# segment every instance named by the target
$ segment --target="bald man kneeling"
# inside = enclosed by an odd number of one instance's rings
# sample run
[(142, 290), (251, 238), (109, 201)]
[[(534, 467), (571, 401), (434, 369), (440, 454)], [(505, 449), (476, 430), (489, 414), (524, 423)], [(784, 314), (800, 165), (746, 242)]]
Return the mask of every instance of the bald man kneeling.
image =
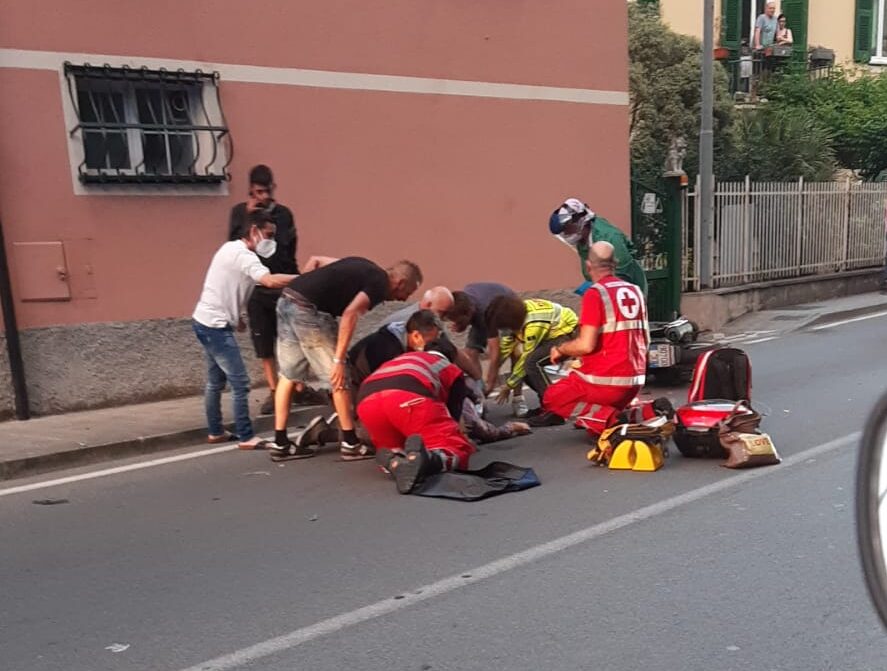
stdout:
[(530, 419), (531, 426), (549, 426), (563, 424), (567, 417), (579, 415), (577, 424), (597, 436), (610, 424), (617, 413), (629, 405), (644, 384), (649, 340), (646, 308), (641, 290), (635, 285), (615, 277), (614, 247), (608, 242), (596, 242), (590, 248), (586, 269), (594, 284), (584, 295), (579, 323), (579, 337), (551, 348), (550, 359), (555, 363), (567, 358), (581, 358), (581, 366), (572, 369), (566, 377), (547, 388), (542, 401), (543, 413)]

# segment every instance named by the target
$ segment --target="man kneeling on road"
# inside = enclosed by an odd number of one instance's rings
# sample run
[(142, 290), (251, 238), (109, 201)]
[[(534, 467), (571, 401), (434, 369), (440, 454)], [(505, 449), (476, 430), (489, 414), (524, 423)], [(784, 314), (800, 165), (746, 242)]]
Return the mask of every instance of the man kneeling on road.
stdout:
[(436, 340), (428, 344), (423, 351), (405, 353), (384, 364), (366, 379), (358, 393), (358, 414), (377, 450), (377, 461), (384, 470), (394, 476), (400, 494), (408, 494), (428, 476), (446, 471), (467, 470), (470, 457), (477, 449), (461, 432), (458, 421), (464, 401), (469, 393), (462, 371), (453, 363), (457, 349), (449, 342)]
[[(363, 338), (349, 350), (348, 357), (352, 388), (356, 391), (369, 376), (385, 363), (408, 351), (422, 351), (428, 343), (439, 338), (446, 341), (437, 317), (432, 310), (424, 309), (413, 313), (405, 323), (392, 323)], [(469, 391), (475, 397), (466, 399), (463, 405), (462, 423), (468, 437), (480, 443), (495, 442), (530, 433), (529, 425), (522, 422), (509, 422), (502, 426), (497, 426), (483, 419), (476, 410), (473, 401), (482, 401), (482, 395)], [(303, 431), (296, 440), (298, 447), (332, 442), (331, 434), (334, 429), (327, 421), (314, 424), (311, 431)]]
[(614, 247), (609, 242), (595, 242), (590, 249), (585, 268), (593, 284), (583, 297), (578, 338), (550, 348), (550, 360), (555, 363), (565, 358), (582, 357), (581, 367), (571, 371), (567, 377), (550, 386), (545, 392), (542, 403), (544, 412), (529, 420), (530, 426), (548, 426), (560, 424), (577, 410), (583, 414), (576, 424), (594, 434), (600, 434), (612, 420), (616, 413), (629, 405), (644, 384), (649, 338), (646, 309), (642, 293), (638, 285), (614, 277)]
[[(277, 460), (311, 457), (314, 451), (290, 441), (286, 430), (292, 391), (295, 386), (303, 384), (311, 372), (324, 384), (329, 384), (342, 433), (340, 452), (343, 460), (369, 459), (375, 454), (371, 447), (360, 443), (356, 436), (351, 391), (347, 378), (346, 355), (359, 317), (385, 300), (405, 300), (417, 289), (422, 280), (420, 268), (410, 261), (401, 261), (386, 270), (365, 258), (351, 257), (338, 260), (326, 257), (314, 257), (306, 264), (305, 273), (295, 278), (283, 291), (278, 304), (278, 353), (280, 378), (275, 399), (275, 442), (270, 446), (272, 459)], [(323, 423), (323, 417), (315, 417), (313, 423)]]

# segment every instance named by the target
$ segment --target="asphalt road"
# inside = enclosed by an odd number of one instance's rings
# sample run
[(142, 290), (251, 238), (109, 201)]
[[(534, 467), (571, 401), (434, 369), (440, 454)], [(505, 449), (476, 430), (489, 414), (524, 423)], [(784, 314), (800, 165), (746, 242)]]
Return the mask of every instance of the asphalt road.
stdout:
[[(782, 466), (742, 474), (673, 454), (665, 468), (654, 474), (617, 473), (586, 466), (583, 434), (566, 427), (550, 429), (485, 450), (477, 463), (496, 458), (536, 468), (543, 486), (473, 504), (403, 496), (367, 462), (340, 463), (332, 452), (311, 460), (275, 466), (261, 453), (229, 452), (97, 478), (0, 496), (0, 668), (10, 671), (65, 671), (221, 669), (434, 671), (488, 669), (847, 670), (883, 669), (887, 664), (887, 640), (865, 594), (855, 548), (852, 483), (857, 431), (885, 383), (885, 317), (745, 346), (753, 359), (755, 404), (771, 410), (764, 423), (786, 460)], [(7, 483), (17, 486), (49, 479), (45, 477)], [(95, 467), (62, 474), (89, 474)]]

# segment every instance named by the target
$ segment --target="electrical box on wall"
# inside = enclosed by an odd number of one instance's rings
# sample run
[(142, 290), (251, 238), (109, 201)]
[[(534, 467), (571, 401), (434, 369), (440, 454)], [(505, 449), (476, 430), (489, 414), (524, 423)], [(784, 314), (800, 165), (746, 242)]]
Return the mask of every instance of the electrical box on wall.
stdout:
[(91, 259), (92, 255), (92, 239), (80, 239), (78, 240), (39, 242), (17, 242), (12, 244), (12, 264), (15, 275), (14, 294), (20, 301), (69, 301), (73, 299), (97, 298)]

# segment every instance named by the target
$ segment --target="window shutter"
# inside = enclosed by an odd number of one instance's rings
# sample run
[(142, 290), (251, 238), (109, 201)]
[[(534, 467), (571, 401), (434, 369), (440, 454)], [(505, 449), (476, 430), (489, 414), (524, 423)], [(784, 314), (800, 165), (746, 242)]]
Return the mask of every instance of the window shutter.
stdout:
[(793, 57), (796, 62), (806, 62), (807, 58), (808, 36), (808, 0), (782, 0), (779, 13), (785, 14), (787, 19), (787, 26), (792, 30), (793, 40)]
[(732, 52), (737, 52), (740, 47), (742, 36), (742, 0), (722, 0), (721, 11), (721, 22), (722, 26), (721, 37), (721, 47), (727, 48)]
[(855, 30), (854, 47), (854, 60), (859, 63), (868, 63), (872, 57), (873, 38), (872, 40), (875, 13), (874, 11), (873, 0), (856, 0)]

